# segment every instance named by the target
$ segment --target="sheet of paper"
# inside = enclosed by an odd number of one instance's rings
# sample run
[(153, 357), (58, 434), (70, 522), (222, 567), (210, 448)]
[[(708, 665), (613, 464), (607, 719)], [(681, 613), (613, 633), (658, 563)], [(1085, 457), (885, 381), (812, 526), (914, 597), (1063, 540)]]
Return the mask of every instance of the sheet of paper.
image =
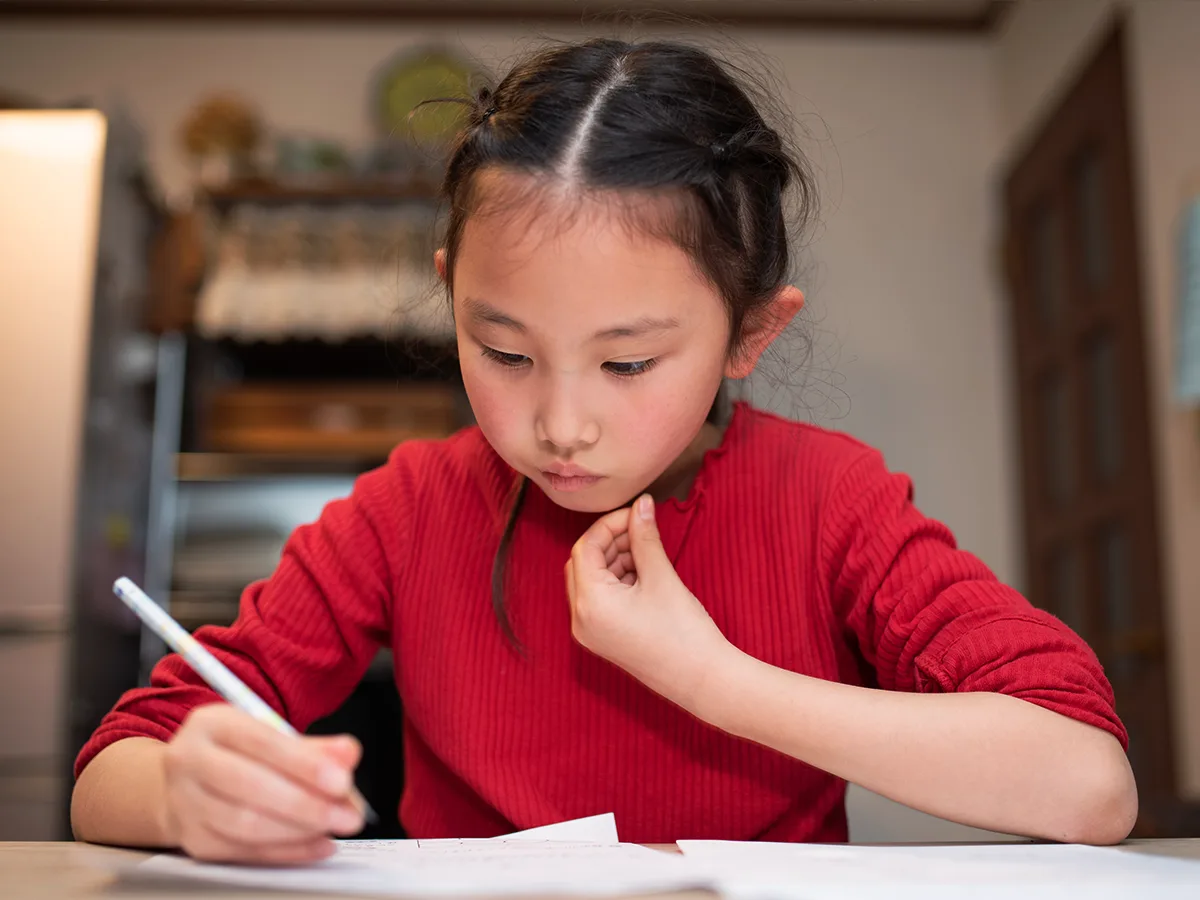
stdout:
[(426, 839), (420, 840), (384, 839), (338, 840), (338, 855), (365, 861), (384, 860), (391, 858), (407, 859), (413, 850), (438, 851), (483, 842), (517, 841), (564, 842), (577, 844), (614, 845), (618, 843), (614, 813), (560, 822), (486, 839)]
[(682, 857), (618, 842), (614, 817), (610, 814), (556, 824), (492, 839), (388, 840), (341, 840), (334, 856), (318, 864), (294, 868), (270, 868), (205, 864), (175, 854), (160, 854), (124, 873), (136, 879), (183, 879), (258, 888), (368, 894), (380, 896), (459, 896), (494, 897), (555, 894), (593, 897), (653, 893), (706, 886)]
[(723, 896), (736, 900), (853, 900), (885, 897), (889, 900), (1056, 900), (1069, 896), (1118, 900), (1144, 896), (1164, 900), (1200, 899), (1200, 863), (1114, 849), (1074, 845), (1026, 844), (867, 847), (850, 845), (786, 844), (703, 841), (678, 841), (685, 857), (703, 870)]
[(581, 842), (601, 844), (617, 844), (619, 839), (613, 812), (599, 815), (542, 826), (506, 835), (501, 839), (533, 839)]

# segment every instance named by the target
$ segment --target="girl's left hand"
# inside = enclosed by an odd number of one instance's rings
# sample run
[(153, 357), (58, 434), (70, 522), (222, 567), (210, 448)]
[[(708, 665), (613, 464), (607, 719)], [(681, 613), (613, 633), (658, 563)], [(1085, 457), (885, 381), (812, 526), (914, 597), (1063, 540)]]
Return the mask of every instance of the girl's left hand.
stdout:
[(665, 553), (654, 518), (654, 502), (645, 494), (630, 508), (619, 509), (601, 518), (577, 541), (565, 569), (574, 638), (586, 649), (624, 669), (654, 691), (694, 713), (696, 701), (719, 656), (732, 648), (696, 597), (684, 586)]

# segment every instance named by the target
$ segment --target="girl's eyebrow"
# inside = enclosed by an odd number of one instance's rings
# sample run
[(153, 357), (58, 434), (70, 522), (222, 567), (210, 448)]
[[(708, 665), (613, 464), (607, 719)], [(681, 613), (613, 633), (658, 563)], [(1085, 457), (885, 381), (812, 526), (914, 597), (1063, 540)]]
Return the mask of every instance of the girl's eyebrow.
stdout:
[(463, 306), (468, 315), (476, 322), (496, 325), (522, 333), (526, 331), (525, 326), (517, 320), (503, 313), (485, 301), (475, 298), (466, 297), (463, 301)]
[[(674, 318), (659, 318), (644, 316), (635, 320), (598, 331), (593, 335), (592, 340), (604, 340), (629, 337), (638, 337), (653, 333), (662, 332), (679, 327), (679, 321)], [(484, 300), (469, 297), (463, 299), (463, 308), (474, 321), (499, 326), (521, 333), (528, 331), (524, 324), (499, 310)]]
[(599, 331), (593, 336), (593, 340), (601, 340), (624, 337), (637, 337), (652, 333), (666, 331), (680, 326), (678, 320), (673, 318), (657, 318), (646, 316), (637, 319), (632, 322)]

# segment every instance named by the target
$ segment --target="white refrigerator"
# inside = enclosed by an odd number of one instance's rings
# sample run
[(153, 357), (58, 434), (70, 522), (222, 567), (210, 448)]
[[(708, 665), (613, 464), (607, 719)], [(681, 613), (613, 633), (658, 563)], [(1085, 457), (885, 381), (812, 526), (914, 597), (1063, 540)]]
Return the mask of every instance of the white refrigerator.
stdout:
[(61, 811), (67, 786), (62, 772), (67, 715), (66, 690), (72, 619), (77, 486), (79, 479), (106, 126), (105, 118), (95, 111), (0, 112), (0, 572), (4, 578), (0, 596), (0, 839), (50, 839), (61, 836)]

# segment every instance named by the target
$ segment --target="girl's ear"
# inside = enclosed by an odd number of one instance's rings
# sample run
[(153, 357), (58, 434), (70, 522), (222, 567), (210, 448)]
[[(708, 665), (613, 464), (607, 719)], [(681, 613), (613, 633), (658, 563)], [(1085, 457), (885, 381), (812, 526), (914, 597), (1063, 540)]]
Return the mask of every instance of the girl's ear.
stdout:
[(750, 375), (762, 354), (804, 306), (805, 300), (803, 293), (795, 287), (789, 285), (780, 289), (773, 298), (752, 317), (748, 317), (744, 325), (740, 345), (728, 359), (725, 369), (725, 378), (742, 379)]
[(446, 252), (445, 248), (440, 248), (435, 251), (434, 258), (435, 267), (440, 279), (444, 282), (446, 281)]

